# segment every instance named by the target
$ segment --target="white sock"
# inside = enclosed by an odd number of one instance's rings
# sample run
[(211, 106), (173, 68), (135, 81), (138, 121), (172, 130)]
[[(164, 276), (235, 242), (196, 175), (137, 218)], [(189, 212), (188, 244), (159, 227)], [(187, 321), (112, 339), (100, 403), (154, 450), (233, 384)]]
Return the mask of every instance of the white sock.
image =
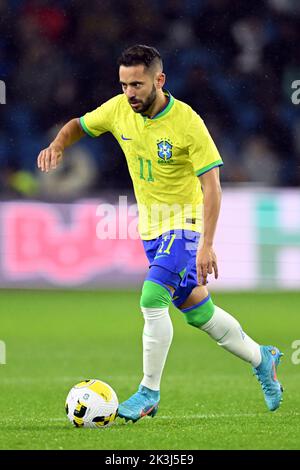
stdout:
[(168, 308), (149, 308), (141, 307), (145, 322), (143, 333), (143, 370), (144, 376), (141, 384), (153, 390), (160, 390), (160, 385), (161, 377), (173, 335), (173, 328), (169, 313)]
[(228, 351), (246, 361), (251, 363), (253, 367), (257, 367), (261, 361), (261, 357), (260, 346), (247, 335), (243, 331), (237, 320), (219, 307), (215, 306), (215, 310), (211, 319), (200, 328), (209, 334), (213, 339), (217, 340), (217, 344), (221, 346)]

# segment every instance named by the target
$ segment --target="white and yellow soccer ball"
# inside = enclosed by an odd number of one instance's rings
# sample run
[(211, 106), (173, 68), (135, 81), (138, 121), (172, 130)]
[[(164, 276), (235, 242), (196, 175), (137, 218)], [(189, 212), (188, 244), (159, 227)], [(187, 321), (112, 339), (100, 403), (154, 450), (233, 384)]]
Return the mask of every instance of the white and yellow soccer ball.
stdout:
[(90, 379), (79, 383), (73, 386), (66, 399), (65, 408), (68, 418), (76, 427), (101, 428), (109, 427), (114, 421), (117, 415), (118, 407), (118, 399), (116, 394), (112, 387), (106, 383), (97, 379)]

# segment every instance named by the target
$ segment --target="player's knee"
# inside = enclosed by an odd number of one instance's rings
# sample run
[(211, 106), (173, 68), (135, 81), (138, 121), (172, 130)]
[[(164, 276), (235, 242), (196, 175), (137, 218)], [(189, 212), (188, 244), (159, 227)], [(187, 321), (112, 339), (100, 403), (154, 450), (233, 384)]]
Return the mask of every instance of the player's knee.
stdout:
[(199, 303), (191, 307), (181, 310), (184, 314), (186, 320), (188, 324), (197, 328), (200, 328), (211, 319), (214, 313), (215, 308), (210, 296), (209, 295)]
[(144, 283), (141, 296), (140, 302), (140, 306), (144, 308), (163, 308), (168, 307), (171, 301), (171, 296), (170, 292), (168, 288), (156, 283), (152, 281), (146, 280)]

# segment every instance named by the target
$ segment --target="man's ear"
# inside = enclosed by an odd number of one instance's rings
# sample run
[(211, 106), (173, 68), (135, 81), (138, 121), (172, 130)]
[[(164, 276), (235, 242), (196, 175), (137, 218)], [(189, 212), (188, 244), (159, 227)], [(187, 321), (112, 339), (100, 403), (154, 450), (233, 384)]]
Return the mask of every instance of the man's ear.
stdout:
[(158, 72), (155, 77), (156, 87), (160, 89), (163, 88), (164, 85), (166, 80), (166, 75), (162, 72)]

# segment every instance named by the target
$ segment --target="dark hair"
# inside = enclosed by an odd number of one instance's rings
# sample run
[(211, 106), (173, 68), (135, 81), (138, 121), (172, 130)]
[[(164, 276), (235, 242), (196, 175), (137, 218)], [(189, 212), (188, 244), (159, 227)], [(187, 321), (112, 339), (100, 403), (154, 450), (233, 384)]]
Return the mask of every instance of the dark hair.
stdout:
[(129, 66), (139, 65), (141, 64), (148, 68), (158, 63), (162, 68), (162, 60), (160, 54), (156, 48), (144, 45), (134, 45), (124, 50), (118, 60), (118, 65)]

